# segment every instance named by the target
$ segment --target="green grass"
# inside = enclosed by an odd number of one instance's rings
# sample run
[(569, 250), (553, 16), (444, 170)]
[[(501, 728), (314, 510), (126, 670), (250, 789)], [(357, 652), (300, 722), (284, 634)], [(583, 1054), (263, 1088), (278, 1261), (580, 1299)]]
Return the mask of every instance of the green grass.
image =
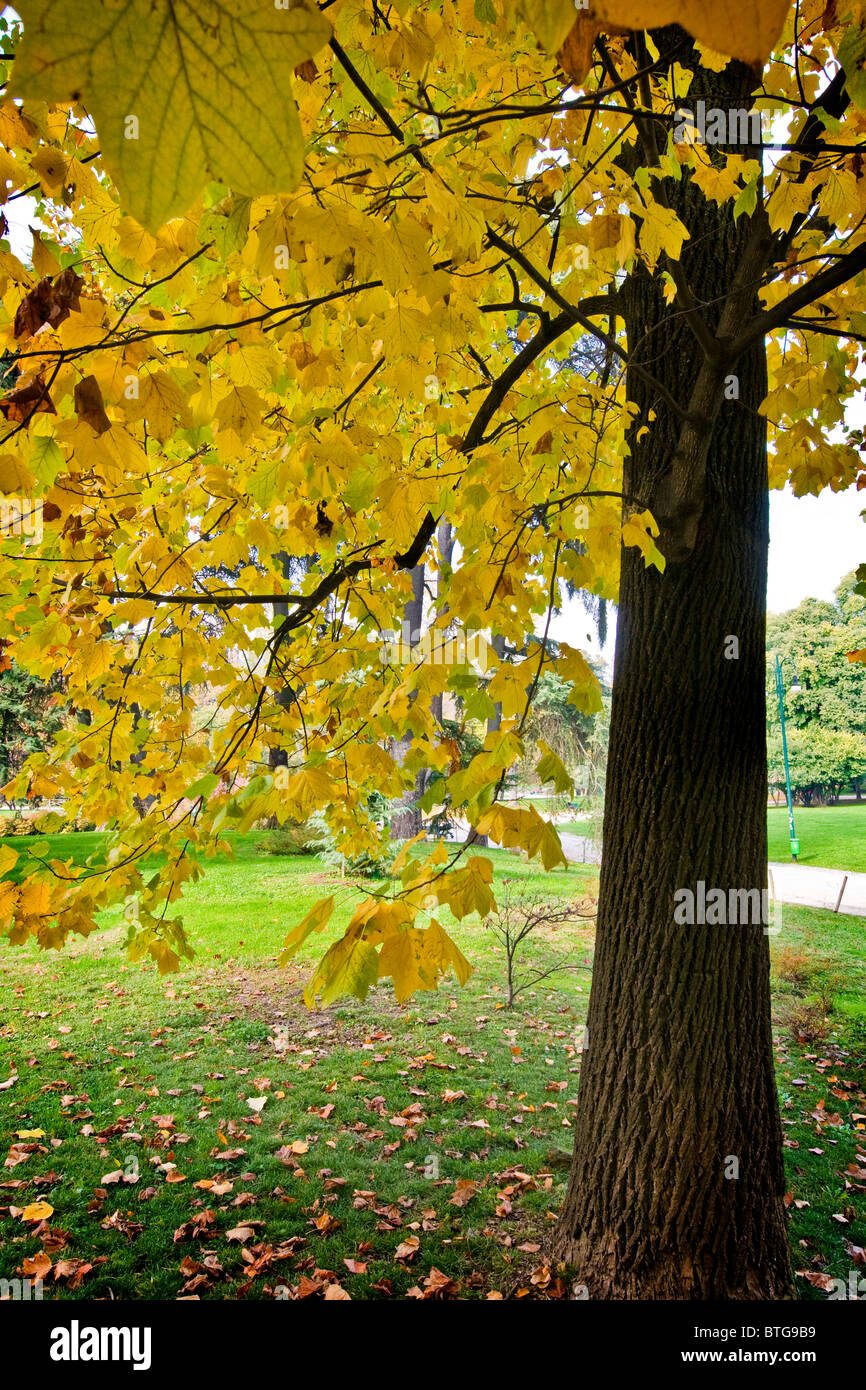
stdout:
[[(795, 829), (801, 845), (798, 863), (841, 870), (866, 872), (866, 803), (852, 803), (826, 807), (794, 807)], [(768, 808), (768, 837), (769, 859), (774, 862), (791, 862), (787, 808), (783, 807)]]
[[(835, 807), (794, 807), (796, 832), (802, 844), (798, 863), (841, 870), (866, 872), (866, 801), (860, 804), (847, 802)], [(770, 862), (791, 862), (787, 808), (783, 807), (768, 808), (768, 848)], [(561, 824), (558, 829), (578, 835), (590, 836), (594, 829), (600, 837), (600, 815), (594, 820), (575, 821)]]
[[(0, 1276), (11, 1279), (46, 1247), (52, 1262), (82, 1261), (80, 1285), (48, 1275), (46, 1298), (176, 1298), (185, 1288), (206, 1298), (273, 1297), (280, 1286), (319, 1297), (321, 1285), (338, 1282), (354, 1298), (404, 1297), (438, 1268), (462, 1298), (561, 1293), (555, 1268), (545, 1286), (545, 1242), (564, 1192), (579, 1065), (577, 1041), (589, 994), (589, 969), (556, 976), (507, 1012), (502, 967), (489, 934), (477, 925), (448, 923), (476, 972), (463, 990), (452, 983), (398, 1008), (388, 985), (319, 1013), (308, 1013), (298, 997), (311, 963), (347, 920), (356, 896), (353, 886), (325, 876), (316, 860), (268, 856), (256, 835), (236, 839), (236, 863), (220, 857), (189, 891), (184, 914), (197, 954), (175, 977), (126, 961), (115, 913), (102, 931), (58, 954), (11, 946), (0, 952), (0, 1081), (17, 1071), (17, 1082), (0, 1094), (0, 1152), (19, 1144), (38, 1146), (0, 1179)], [(843, 1243), (865, 1244), (863, 1223), (833, 1221), (859, 1200), (841, 1176), (864, 1141), (850, 1114), (866, 1109), (853, 1083), (866, 1043), (857, 992), (864, 974), (857, 918), (789, 907), (781, 937), (772, 939), (778, 1053), (796, 1268), (821, 1255), (828, 1273), (845, 1278), (852, 1263)], [(497, 875), (543, 885), (546, 895), (590, 907), (598, 882), (591, 865), (545, 875), (507, 852), (492, 852)], [(334, 923), (288, 971), (275, 967), (281, 939), (317, 898), (333, 891), (337, 899)], [(579, 920), (553, 931), (535, 951), (567, 950), (579, 964), (592, 962), (592, 924)], [(39, 837), (39, 853), (87, 856), (97, 836)], [(14, 1214), (37, 1200), (52, 1206), (47, 1229)], [(460, 1178), (476, 1184), (466, 1205), (454, 1204)], [(102, 1182), (117, 1169), (139, 1177), (136, 1183)], [(396, 1260), (397, 1248), (420, 1241), (413, 1260)], [(209, 1238), (194, 1239), (187, 1223), (198, 1218)], [(818, 1126), (821, 1113), (840, 1116), (840, 1124)], [(194, 1268), (214, 1255), (220, 1268)], [(805, 1297), (824, 1297), (801, 1280)], [(265, 1097), (260, 1115), (246, 1102)]]

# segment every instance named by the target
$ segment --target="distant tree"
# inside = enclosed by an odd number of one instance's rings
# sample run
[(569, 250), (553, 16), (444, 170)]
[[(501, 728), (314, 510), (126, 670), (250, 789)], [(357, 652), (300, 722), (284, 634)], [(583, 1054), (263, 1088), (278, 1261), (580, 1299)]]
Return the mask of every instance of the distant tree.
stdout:
[(59, 675), (45, 681), (24, 671), (13, 661), (0, 672), (0, 787), (12, 778), (30, 754), (47, 748), (63, 722), (65, 707), (57, 698), (62, 689), (62, 681)]
[[(794, 728), (788, 730), (788, 748), (792, 790), (795, 799), (805, 806), (835, 802), (843, 789), (866, 774), (866, 735), (815, 726), (804, 731)], [(776, 732), (768, 741), (768, 774), (771, 787), (784, 790), (785, 779), (781, 735)]]
[[(769, 650), (794, 659), (799, 679), (801, 693), (786, 695), (786, 722), (796, 729), (822, 729), (866, 733), (866, 667), (847, 661), (847, 652), (866, 647), (866, 599), (855, 591), (856, 578), (852, 572), (840, 582), (832, 602), (807, 597), (794, 609), (778, 615), (768, 615), (767, 645)], [(778, 704), (774, 696), (768, 699), (768, 721), (771, 733), (780, 727)]]

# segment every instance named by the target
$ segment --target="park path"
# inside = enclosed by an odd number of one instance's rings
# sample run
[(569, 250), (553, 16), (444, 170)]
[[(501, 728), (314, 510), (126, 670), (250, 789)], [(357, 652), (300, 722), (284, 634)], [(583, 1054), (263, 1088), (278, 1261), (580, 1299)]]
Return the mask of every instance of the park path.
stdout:
[(792, 904), (834, 909), (841, 889), (842, 899), (838, 910), (843, 913), (866, 916), (866, 873), (850, 872), (787, 862), (789, 863), (770, 863), (769, 868), (772, 879), (771, 897)]
[(559, 830), (559, 836), (566, 858), (573, 862), (600, 864), (601, 860), (600, 848), (594, 844), (590, 838)]
[[(846, 876), (844, 871), (791, 863), (771, 863), (769, 867), (772, 880), (770, 887), (770, 897), (786, 903), (834, 910)], [(866, 873), (848, 872), (839, 912), (866, 917)], [(589, 838), (576, 835), (570, 832), (560, 831), (560, 839), (567, 859), (573, 862), (598, 864), (601, 858), (600, 851)]]

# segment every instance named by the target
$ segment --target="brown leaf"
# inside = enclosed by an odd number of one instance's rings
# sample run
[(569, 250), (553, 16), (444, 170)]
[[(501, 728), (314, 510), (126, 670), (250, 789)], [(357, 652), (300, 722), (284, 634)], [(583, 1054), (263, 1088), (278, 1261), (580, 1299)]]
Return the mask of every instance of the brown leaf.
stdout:
[(69, 1289), (78, 1290), (87, 1274), (94, 1268), (94, 1264), (79, 1258), (70, 1258), (56, 1262), (54, 1266), (54, 1281), (68, 1280)]
[(67, 318), (72, 310), (79, 312), (79, 295), (85, 281), (69, 268), (51, 280), (47, 277), (41, 280), (24, 298), (18, 306), (14, 323), (14, 333), (16, 338), (33, 335), (45, 323), (55, 328)]
[(832, 1276), (826, 1273), (809, 1272), (805, 1272), (803, 1276), (810, 1284), (824, 1292), (831, 1293), (835, 1288), (835, 1282)]
[(31, 1257), (27, 1257), (22, 1261), (21, 1272), (26, 1277), (34, 1277), (44, 1280), (52, 1268), (52, 1261), (42, 1250)]
[(254, 1228), (248, 1225), (241, 1225), (226, 1232), (226, 1239), (229, 1241), (235, 1241), (243, 1243), (252, 1238), (255, 1233)]
[(19, 378), (23, 383), (14, 391), (0, 400), (0, 412), (9, 423), (28, 423), (35, 413), (48, 413), (57, 414), (41, 374), (34, 378)]
[(398, 1246), (395, 1252), (394, 1258), (399, 1261), (409, 1262), (415, 1257), (420, 1247), (420, 1241), (418, 1237), (413, 1235), (408, 1237), (402, 1242)]
[(598, 21), (588, 14), (583, 14), (578, 16), (556, 56), (563, 70), (579, 84), (584, 80), (592, 64), (592, 54), (595, 41), (602, 28)]
[(127, 1219), (120, 1210), (116, 1210), (113, 1214), (101, 1222), (101, 1228), (105, 1230), (113, 1230), (126, 1236), (131, 1241), (138, 1237), (143, 1229), (143, 1225)]
[(456, 1183), (455, 1190), (450, 1199), (450, 1204), (461, 1208), (467, 1205), (470, 1200), (476, 1195), (478, 1185), (476, 1181), (468, 1178), (459, 1178)]
[(102, 395), (95, 376), (89, 375), (76, 384), (74, 391), (74, 406), (80, 422), (89, 424), (98, 436), (111, 429), (111, 423), (105, 411)]

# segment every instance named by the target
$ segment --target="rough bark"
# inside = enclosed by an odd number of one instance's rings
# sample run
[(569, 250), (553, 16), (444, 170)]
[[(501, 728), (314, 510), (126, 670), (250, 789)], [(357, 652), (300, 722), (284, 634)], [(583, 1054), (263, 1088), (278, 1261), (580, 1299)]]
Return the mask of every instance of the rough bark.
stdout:
[[(501, 726), (502, 718), (502, 704), (496, 701), (493, 713), (487, 719), (487, 734), (498, 732)], [(491, 645), (500, 663), (504, 659), (505, 645), (505, 639), (501, 634), (493, 633), (491, 640)], [(490, 838), (486, 835), (479, 835), (471, 830), (467, 842), (476, 844), (479, 848), (488, 847)], [(511, 993), (509, 984), (509, 1000), (508, 1007), (511, 1006)]]
[[(424, 787), (424, 773), (421, 769), (416, 776), (414, 785), (404, 793), (397, 808), (392, 812), (390, 826), (392, 837), (399, 840), (409, 839), (420, 833), (423, 825), (419, 803)], [(405, 605), (403, 617), (404, 630), (408, 629), (410, 644), (415, 646), (420, 635), (423, 615), (425, 564), (421, 562), (411, 570), (412, 596)], [(412, 742), (412, 735), (410, 731), (399, 740), (394, 740), (393, 757), (402, 767)]]
[[(771, 1038), (768, 939), (763, 925), (677, 925), (674, 892), (682, 888), (763, 889), (766, 884), (765, 618), (768, 511), (765, 425), (757, 411), (766, 392), (766, 358), (760, 342), (735, 367), (740, 399), (725, 400), (713, 426), (697, 513), (690, 514), (694, 545), (675, 536), (664, 575), (646, 567), (635, 548), (624, 550), (616, 650), (596, 952), (578, 1099), (573, 1166), (555, 1244), (592, 1299), (781, 1299), (794, 1297), (783, 1206), (784, 1179)], [(666, 182), (667, 196), (692, 234), (682, 261), (689, 284), (713, 330), (742, 258), (749, 227), (683, 183)], [(683, 315), (672, 317), (661, 297), (659, 280), (644, 272), (631, 275), (622, 290), (629, 347), (684, 405), (689, 401), (702, 356)], [(632, 372), (628, 397), (639, 405), (625, 490), (658, 514), (664, 513), (682, 421)], [(748, 106), (749, 74), (733, 63), (720, 75), (697, 70), (688, 103), (707, 94), (716, 106)], [(738, 638), (739, 658), (726, 660), (726, 638)]]

